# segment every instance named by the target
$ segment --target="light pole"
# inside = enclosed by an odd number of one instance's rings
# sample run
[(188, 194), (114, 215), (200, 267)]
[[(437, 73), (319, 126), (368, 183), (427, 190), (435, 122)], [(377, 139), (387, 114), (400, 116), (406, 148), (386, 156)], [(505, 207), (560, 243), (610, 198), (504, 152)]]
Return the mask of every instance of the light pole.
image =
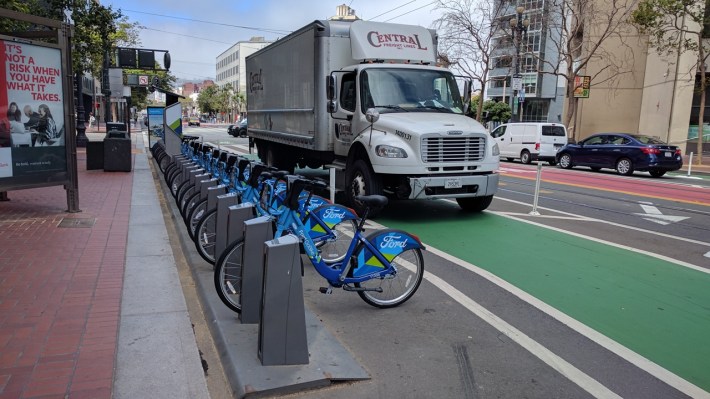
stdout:
[(515, 47), (515, 61), (514, 59), (515, 71), (511, 84), (513, 91), (513, 96), (511, 97), (510, 102), (512, 113), (511, 122), (520, 122), (519, 101), (518, 96), (522, 86), (522, 76), (520, 72), (520, 50), (521, 44), (527, 37), (527, 30), (530, 22), (527, 16), (522, 16), (526, 9), (522, 6), (516, 6), (516, 16), (510, 19), (511, 32)]

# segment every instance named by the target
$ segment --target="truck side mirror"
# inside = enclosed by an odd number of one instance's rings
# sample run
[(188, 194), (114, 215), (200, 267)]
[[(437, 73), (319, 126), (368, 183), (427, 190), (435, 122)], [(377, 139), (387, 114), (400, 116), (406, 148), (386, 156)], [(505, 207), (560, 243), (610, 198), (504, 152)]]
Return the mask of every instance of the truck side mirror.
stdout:
[(330, 75), (326, 77), (326, 83), (327, 99), (329, 100), (333, 100), (335, 96), (335, 77), (332, 75)]
[(374, 108), (369, 108), (366, 112), (366, 119), (369, 123), (374, 124), (379, 119), (380, 115), (378, 111)]
[(338, 111), (338, 107), (337, 102), (333, 100), (329, 100), (327, 106), (327, 112), (332, 114)]
[(464, 103), (469, 103), (471, 100), (472, 83), (471, 80), (466, 80), (464, 83)]

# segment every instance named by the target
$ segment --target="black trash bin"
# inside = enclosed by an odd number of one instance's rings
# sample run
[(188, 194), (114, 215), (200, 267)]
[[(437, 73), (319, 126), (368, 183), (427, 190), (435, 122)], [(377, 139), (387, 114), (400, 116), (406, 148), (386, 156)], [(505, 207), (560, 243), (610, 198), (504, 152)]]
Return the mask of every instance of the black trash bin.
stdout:
[(117, 130), (108, 132), (107, 136), (104, 140), (104, 171), (122, 171), (129, 172), (132, 168), (132, 162), (131, 151), (132, 147), (130, 138), (127, 131), (119, 131)]

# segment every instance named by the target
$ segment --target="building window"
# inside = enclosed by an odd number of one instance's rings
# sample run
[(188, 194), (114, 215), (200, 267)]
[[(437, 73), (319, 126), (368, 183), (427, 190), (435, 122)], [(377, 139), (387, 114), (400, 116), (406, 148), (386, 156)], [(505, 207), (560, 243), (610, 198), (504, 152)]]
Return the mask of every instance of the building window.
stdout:
[(512, 65), (512, 57), (509, 55), (502, 55), (504, 56), (494, 57), (492, 58), (491, 67), (492, 69), (503, 68), (510, 68)]
[(527, 53), (536, 53), (540, 51), (540, 42), (541, 36), (539, 32), (535, 33), (527, 34), (527, 41), (523, 45), (521, 51)]
[(498, 77), (492, 78), (489, 82), (489, 88), (497, 88), (510, 87), (510, 76), (505, 76), (507, 77)]
[(526, 122), (547, 122), (547, 118), (549, 107), (549, 102), (545, 100), (527, 100), (523, 104), (523, 111), (522, 120)]

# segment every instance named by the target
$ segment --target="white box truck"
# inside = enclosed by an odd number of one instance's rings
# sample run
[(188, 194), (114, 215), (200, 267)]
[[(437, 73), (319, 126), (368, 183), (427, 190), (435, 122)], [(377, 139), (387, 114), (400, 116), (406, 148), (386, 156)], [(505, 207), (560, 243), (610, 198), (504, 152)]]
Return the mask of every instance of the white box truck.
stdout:
[(497, 145), (480, 123), (464, 115), (464, 99), (470, 99), (471, 82), (466, 80), (462, 97), (455, 76), (448, 69), (435, 66), (437, 38), (435, 31), (417, 26), (361, 21), (318, 20), (246, 57), (248, 134), (263, 162), (290, 171), (296, 166), (314, 168), (327, 167), (336, 169), (336, 187), (344, 192), (348, 204), (360, 212), (360, 206), (353, 198), (358, 195), (381, 194), (400, 199), (427, 199), (454, 198), (464, 210), (479, 211), (487, 208), (497, 190), (499, 161)]

